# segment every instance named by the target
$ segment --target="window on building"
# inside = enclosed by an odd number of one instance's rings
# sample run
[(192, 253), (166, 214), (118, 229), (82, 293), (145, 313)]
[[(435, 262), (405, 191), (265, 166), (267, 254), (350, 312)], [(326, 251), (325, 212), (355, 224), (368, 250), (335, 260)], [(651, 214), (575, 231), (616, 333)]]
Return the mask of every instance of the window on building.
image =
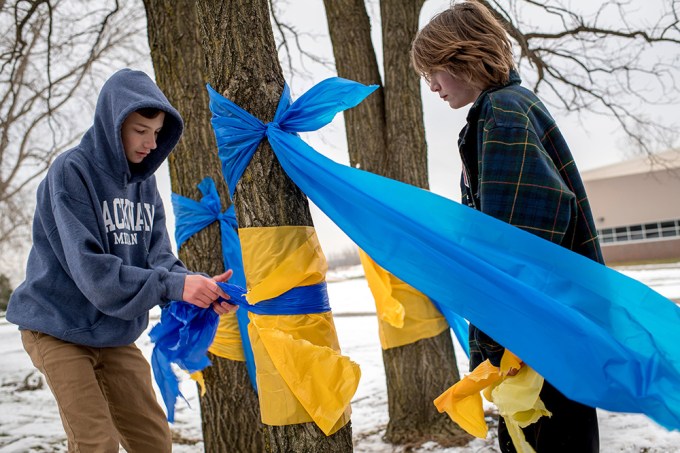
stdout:
[(680, 219), (671, 220), (642, 224), (623, 226), (598, 230), (598, 233), (601, 243), (611, 243), (633, 241), (656, 240), (680, 236)]
[(661, 222), (660, 224), (660, 228), (662, 237), (667, 237), (676, 236), (677, 234), (676, 222), (674, 221), (669, 221), (665, 222)]
[(658, 223), (650, 223), (644, 225), (645, 234), (645, 238), (651, 239), (652, 238), (658, 238), (659, 236)]
[(644, 239), (643, 229), (643, 225), (634, 225), (629, 227), (629, 239), (632, 240), (640, 240)]

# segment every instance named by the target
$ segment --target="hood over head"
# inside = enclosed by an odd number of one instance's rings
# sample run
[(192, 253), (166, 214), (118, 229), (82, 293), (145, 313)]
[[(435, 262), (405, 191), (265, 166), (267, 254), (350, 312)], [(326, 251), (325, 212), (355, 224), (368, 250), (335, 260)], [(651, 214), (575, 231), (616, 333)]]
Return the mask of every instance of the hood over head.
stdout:
[[(96, 107), (93, 126), (87, 131), (81, 142), (81, 147), (92, 150), (95, 164), (124, 184), (138, 182), (146, 179), (153, 174), (167, 157), (179, 140), (183, 129), (183, 122), (179, 113), (171, 104), (159, 88), (148, 75), (143, 72), (129, 69), (122, 69), (113, 74), (106, 82), (100, 92)], [(165, 112), (164, 124), (157, 138), (157, 147), (140, 164), (129, 164), (125, 154), (121, 133), (123, 123), (129, 114), (143, 108), (156, 108)]]

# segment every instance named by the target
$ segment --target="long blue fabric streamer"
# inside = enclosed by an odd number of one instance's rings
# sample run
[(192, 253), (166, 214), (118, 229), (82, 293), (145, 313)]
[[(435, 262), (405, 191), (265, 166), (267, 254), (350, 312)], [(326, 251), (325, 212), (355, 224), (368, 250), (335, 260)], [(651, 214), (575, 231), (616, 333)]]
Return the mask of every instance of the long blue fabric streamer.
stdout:
[(434, 300), (430, 299), (436, 309), (442, 313), (467, 357), (470, 358), (469, 341), (469, 325), (467, 321), (452, 310), (450, 306), (447, 305), (443, 306)]
[(284, 170), (305, 194), (359, 246), (381, 266), (436, 301), (443, 311), (449, 310), (465, 318), (518, 355), (567, 396), (583, 403), (613, 411), (644, 413), (668, 429), (680, 429), (680, 333), (680, 308), (644, 285), (602, 265), (482, 213), (419, 188), (336, 163), (316, 152), (297, 136), (298, 132), (315, 130), (327, 124), (339, 112), (357, 105), (376, 88), (334, 77), (319, 83), (292, 103), (286, 86), (273, 121), (265, 124), (210, 88), (212, 119), (224, 172), (241, 174), (261, 139), (266, 136)]

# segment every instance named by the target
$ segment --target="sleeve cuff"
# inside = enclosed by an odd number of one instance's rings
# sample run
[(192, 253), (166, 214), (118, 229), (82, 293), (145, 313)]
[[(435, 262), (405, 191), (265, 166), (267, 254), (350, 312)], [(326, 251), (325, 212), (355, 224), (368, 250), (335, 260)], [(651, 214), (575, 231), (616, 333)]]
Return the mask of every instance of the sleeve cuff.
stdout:
[(187, 274), (171, 272), (167, 274), (164, 281), (166, 290), (165, 293), (167, 299), (172, 300), (181, 301), (183, 295), (185, 279)]

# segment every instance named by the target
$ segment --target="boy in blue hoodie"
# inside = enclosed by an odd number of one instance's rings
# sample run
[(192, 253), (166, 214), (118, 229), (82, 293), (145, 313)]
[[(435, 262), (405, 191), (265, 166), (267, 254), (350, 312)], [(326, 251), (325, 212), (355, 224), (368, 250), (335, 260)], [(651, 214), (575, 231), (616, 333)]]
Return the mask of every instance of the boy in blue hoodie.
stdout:
[(56, 399), (71, 451), (118, 451), (120, 443), (128, 452), (171, 452), (172, 442), (166, 418), (155, 397), (148, 363), (134, 343), (147, 326), (149, 309), (172, 300), (181, 300), (223, 314), (236, 308), (229, 304), (216, 302), (218, 297), (229, 298), (215, 283), (230, 278), (230, 271), (212, 279), (188, 271), (172, 252), (162, 203), (153, 174), (170, 153), (180, 138), (183, 127), (182, 119), (153, 81), (142, 72), (125, 69), (115, 73), (104, 85), (98, 98), (93, 125), (85, 134), (79, 145), (57, 157), (39, 186), (33, 228), (33, 245), (29, 255), (25, 280), (12, 294), (6, 316), (8, 321), (19, 325), (24, 346), (34, 364), (43, 374)]

